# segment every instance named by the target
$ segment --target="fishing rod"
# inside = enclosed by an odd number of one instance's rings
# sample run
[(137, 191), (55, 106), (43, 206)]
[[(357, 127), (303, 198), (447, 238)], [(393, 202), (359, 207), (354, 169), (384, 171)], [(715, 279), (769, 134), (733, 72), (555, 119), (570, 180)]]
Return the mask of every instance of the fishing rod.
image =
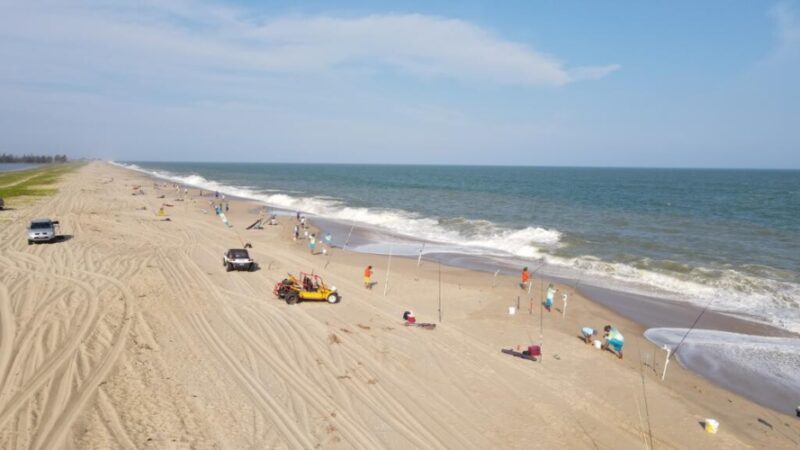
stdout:
[(693, 329), (696, 327), (701, 318), (710, 307), (714, 300), (713, 297), (705, 307), (696, 318), (691, 326), (684, 335), (675, 348), (672, 352), (670, 358), (676, 355), (679, 349)]

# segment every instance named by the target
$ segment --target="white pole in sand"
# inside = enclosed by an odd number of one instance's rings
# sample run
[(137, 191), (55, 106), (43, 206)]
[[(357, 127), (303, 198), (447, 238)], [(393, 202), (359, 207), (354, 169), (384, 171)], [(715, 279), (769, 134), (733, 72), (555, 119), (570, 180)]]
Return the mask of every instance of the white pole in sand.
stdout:
[(665, 362), (662, 374), (661, 380), (664, 381), (665, 379), (666, 374), (669, 361), (671, 352), (671, 348), (670, 348), (666, 345), (664, 345), (663, 350), (665, 350), (666, 354)]
[(495, 271), (493, 278), (492, 284), (492, 288), (494, 288), (496, 285), (496, 280), (500, 270), (499, 269)]
[(393, 248), (393, 244), (390, 244), (390, 250), (388, 258), (387, 266), (387, 270), (385, 283), (384, 292), (384, 298), (387, 294), (388, 288), (391, 263), (392, 254)]
[(562, 296), (563, 304), (564, 304), (562, 312), (562, 318), (565, 318), (566, 314), (567, 305), (568, 299), (568, 293), (564, 293)]
[(420, 250), (419, 251), (417, 266), (419, 267), (421, 264), (421, 260), (425, 246), (425, 244), (424, 242)]
[(346, 241), (343, 246), (342, 248), (343, 252), (346, 248), (348, 244), (354, 228), (354, 223), (353, 223), (347, 237)]

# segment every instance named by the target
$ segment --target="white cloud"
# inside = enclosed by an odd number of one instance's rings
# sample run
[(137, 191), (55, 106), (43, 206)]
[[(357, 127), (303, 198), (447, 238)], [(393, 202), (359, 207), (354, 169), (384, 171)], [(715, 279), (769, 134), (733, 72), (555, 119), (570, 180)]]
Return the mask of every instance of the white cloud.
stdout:
[(538, 51), (525, 44), (506, 40), (483, 28), (462, 20), (415, 14), (393, 14), (358, 17), (287, 17), (255, 22), (243, 12), (203, 3), (180, 1), (112, 4), (84, 3), (71, 6), (25, 2), (0, 6), (0, 50), (3, 54), (14, 53), (15, 46), (46, 59), (48, 63), (77, 67), (79, 72), (122, 69), (134, 71), (173, 70), (252, 71), (269, 74), (328, 73), (347, 67), (389, 67), (417, 76), (506, 84), (559, 86), (580, 80), (600, 78), (618, 69), (617, 64), (591, 67), (569, 67), (556, 58)]

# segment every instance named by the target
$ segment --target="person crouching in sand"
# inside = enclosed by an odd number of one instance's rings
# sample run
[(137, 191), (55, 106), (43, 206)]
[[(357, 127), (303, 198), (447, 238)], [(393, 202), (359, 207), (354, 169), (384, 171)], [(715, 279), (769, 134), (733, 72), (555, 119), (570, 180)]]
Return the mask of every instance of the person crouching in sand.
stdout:
[(624, 345), (624, 336), (615, 328), (607, 324), (604, 328), (605, 333), (604, 336), (606, 341), (602, 348), (610, 350), (614, 353), (621, 359), (623, 358), (623, 354), (622, 350)]
[(370, 289), (372, 289), (372, 286), (371, 277), (373, 273), (371, 264), (364, 270), (364, 284), (365, 288)]
[(591, 344), (595, 337), (596, 337), (597, 331), (590, 327), (583, 327), (581, 330), (581, 334), (585, 343), (587, 344)]

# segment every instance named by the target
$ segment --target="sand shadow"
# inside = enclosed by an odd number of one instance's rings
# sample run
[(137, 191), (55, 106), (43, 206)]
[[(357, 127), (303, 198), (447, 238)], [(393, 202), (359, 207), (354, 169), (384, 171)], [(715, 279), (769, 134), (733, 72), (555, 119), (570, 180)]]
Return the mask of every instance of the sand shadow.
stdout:
[(57, 243), (66, 242), (73, 239), (74, 237), (73, 235), (69, 234), (65, 234), (63, 235), (59, 235), (51, 242), (53, 243)]
[(9, 207), (2, 207), (4, 208), (0, 208), (0, 212), (7, 211), (15, 211), (16, 209), (17, 208)]
[(366, 284), (365, 283), (365, 288), (370, 289), (370, 290), (378, 284), (378, 282), (371, 282)]

